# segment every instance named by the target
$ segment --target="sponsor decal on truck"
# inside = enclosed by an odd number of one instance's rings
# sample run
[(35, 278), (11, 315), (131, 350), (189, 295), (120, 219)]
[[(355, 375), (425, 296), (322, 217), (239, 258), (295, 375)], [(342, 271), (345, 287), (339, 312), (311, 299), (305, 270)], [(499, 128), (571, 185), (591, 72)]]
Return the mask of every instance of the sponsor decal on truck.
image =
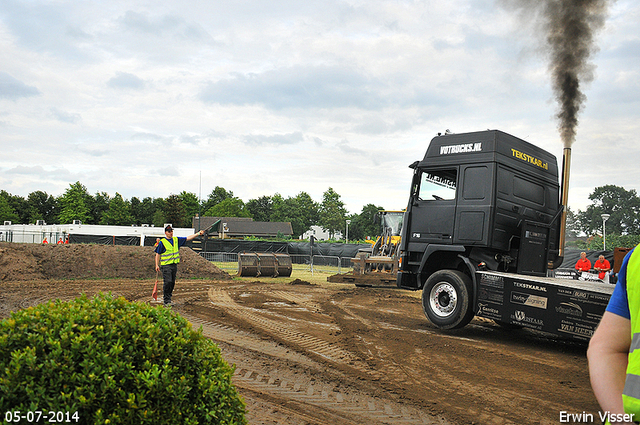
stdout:
[(442, 155), (462, 153), (477, 152), (482, 152), (482, 142), (474, 142), (472, 143), (468, 143), (455, 145), (441, 146), (440, 149), (440, 154)]
[(539, 167), (545, 170), (549, 169), (548, 163), (541, 160), (530, 155), (524, 153), (515, 149), (511, 148), (512, 153), (513, 157), (517, 158), (521, 160)]

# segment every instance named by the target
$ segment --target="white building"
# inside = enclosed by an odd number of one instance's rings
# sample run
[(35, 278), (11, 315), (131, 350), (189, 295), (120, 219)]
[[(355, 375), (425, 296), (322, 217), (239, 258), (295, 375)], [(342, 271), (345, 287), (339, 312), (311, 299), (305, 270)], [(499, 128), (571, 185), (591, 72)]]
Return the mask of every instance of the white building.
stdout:
[[(144, 247), (144, 242), (146, 238), (161, 238), (165, 236), (163, 228), (145, 225), (141, 226), (118, 226), (96, 225), (85, 225), (78, 221), (71, 224), (59, 225), (61, 224), (48, 225), (41, 221), (35, 224), (15, 224), (5, 221), (0, 227), (0, 241), (22, 243), (42, 243), (46, 237), (48, 243), (56, 244), (61, 238), (63, 242), (68, 235), (79, 235), (109, 237), (133, 237), (140, 238), (140, 245)], [(194, 233), (194, 228), (174, 228), (174, 236), (185, 237)]]
[[(330, 233), (319, 226), (313, 225), (310, 230), (304, 233), (300, 238), (304, 240), (311, 238), (309, 237), (313, 235), (316, 240), (330, 240)], [(337, 231), (334, 235), (334, 239), (342, 239), (343, 237), (341, 232)]]

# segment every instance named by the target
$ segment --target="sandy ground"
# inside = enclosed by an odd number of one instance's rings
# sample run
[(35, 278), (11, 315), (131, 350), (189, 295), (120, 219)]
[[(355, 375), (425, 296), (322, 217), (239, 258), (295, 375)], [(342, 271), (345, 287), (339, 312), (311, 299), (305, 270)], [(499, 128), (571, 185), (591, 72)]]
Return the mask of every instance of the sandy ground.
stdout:
[[(443, 332), (433, 328), (424, 317), (417, 293), (385, 288), (358, 288), (352, 285), (331, 284), (313, 285), (300, 281), (266, 279), (248, 283), (235, 281), (196, 255), (185, 254), (174, 296), (174, 312), (183, 316), (221, 347), (225, 359), (236, 366), (234, 382), (247, 403), (249, 424), (560, 424), (562, 414), (592, 414), (598, 424), (598, 406), (590, 387), (584, 345), (525, 330), (505, 330), (489, 321), (476, 319), (462, 330)], [(82, 264), (87, 269), (84, 249), (70, 246), (67, 250), (35, 255), (38, 245), (21, 250), (0, 243), (0, 319), (14, 311), (52, 299), (70, 300), (83, 293), (90, 295), (107, 290), (133, 301), (152, 303), (151, 292), (155, 280), (132, 277), (119, 279), (67, 277), (59, 268), (54, 279), (41, 271), (50, 268), (53, 254), (61, 261), (64, 254), (73, 253), (77, 260), (65, 264)], [(124, 269), (122, 257), (127, 257), (127, 267), (144, 267), (153, 254), (147, 249), (124, 250), (120, 247), (98, 247), (105, 264), (117, 264)], [(198, 269), (210, 275), (198, 277)], [(81, 273), (70, 269), (69, 275)]]

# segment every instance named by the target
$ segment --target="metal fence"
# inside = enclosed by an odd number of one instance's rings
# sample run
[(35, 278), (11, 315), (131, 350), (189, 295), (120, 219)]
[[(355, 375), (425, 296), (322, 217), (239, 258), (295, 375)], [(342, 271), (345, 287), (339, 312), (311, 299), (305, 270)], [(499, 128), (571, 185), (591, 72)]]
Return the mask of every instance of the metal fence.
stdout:
[(60, 240), (64, 241), (68, 233), (62, 231), (18, 230), (0, 230), (0, 242), (29, 243), (41, 243), (46, 239), (47, 243), (55, 244)]
[[(351, 257), (324, 256), (322, 255), (290, 255), (294, 268), (316, 272), (337, 273), (345, 273), (351, 271), (352, 268)], [(212, 262), (219, 268), (228, 272), (238, 272), (238, 253), (218, 252), (201, 252), (200, 255), (207, 260)]]

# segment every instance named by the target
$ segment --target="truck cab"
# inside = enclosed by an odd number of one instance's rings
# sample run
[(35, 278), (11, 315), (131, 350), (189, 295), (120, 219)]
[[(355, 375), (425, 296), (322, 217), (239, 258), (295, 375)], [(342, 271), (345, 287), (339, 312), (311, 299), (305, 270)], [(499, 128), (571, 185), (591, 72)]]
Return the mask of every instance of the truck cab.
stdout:
[[(498, 130), (468, 133), (440, 135), (432, 139), (423, 159), (410, 165), (414, 171), (407, 208), (404, 216), (400, 249), (401, 264), (396, 286), (407, 289), (436, 290), (426, 302), (431, 302), (436, 320), (443, 319), (450, 322), (450, 309), (463, 308), (460, 303), (452, 305), (451, 298), (461, 299), (460, 291), (467, 292), (466, 309), (461, 315), (462, 322), (444, 325), (451, 327), (464, 326), (472, 316), (476, 291), (475, 272), (481, 270), (511, 272), (535, 276), (545, 276), (549, 262), (554, 262), (557, 258), (561, 211), (557, 162), (554, 155), (523, 140)], [(437, 286), (443, 275), (456, 283)], [(463, 287), (456, 292), (455, 285)]]

